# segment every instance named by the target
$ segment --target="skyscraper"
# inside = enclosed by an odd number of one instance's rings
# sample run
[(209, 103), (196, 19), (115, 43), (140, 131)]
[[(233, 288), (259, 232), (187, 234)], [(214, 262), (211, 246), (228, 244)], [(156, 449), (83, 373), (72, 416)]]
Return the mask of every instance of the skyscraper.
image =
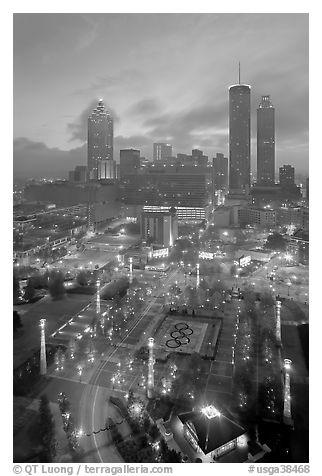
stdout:
[(279, 181), (281, 186), (284, 187), (294, 187), (295, 183), (295, 169), (293, 166), (289, 165), (283, 165), (283, 166), (279, 168)]
[(274, 185), (275, 181), (275, 110), (270, 100), (270, 96), (262, 96), (261, 102), (257, 110), (257, 183), (260, 185), (265, 185), (269, 186)]
[(250, 184), (250, 89), (250, 85), (240, 84), (240, 74), (239, 77), (239, 84), (230, 86), (229, 89), (229, 188), (230, 192), (237, 192), (248, 191)]
[(99, 100), (98, 105), (93, 111), (88, 120), (88, 168), (89, 178), (97, 180), (99, 177), (100, 161), (107, 160), (113, 160), (113, 119), (106, 109), (102, 100)]
[(139, 150), (131, 149), (122, 149), (124, 150), (120, 150), (120, 177), (122, 180), (125, 176), (129, 175), (136, 174), (139, 172), (140, 166), (140, 152)]
[(172, 146), (171, 144), (163, 143), (154, 143), (153, 146), (153, 160), (156, 161), (166, 159), (172, 156)]
[(228, 158), (223, 156), (225, 155), (221, 153), (216, 153), (216, 157), (213, 158), (213, 181), (214, 189), (216, 190), (221, 189), (219, 190), (223, 190), (227, 187), (228, 177)]

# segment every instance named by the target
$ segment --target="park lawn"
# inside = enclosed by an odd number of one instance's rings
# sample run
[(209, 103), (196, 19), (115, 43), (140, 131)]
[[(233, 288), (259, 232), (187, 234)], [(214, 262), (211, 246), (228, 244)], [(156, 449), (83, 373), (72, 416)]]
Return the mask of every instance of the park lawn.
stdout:
[[(78, 312), (90, 301), (90, 297), (85, 295), (65, 295), (61, 300), (52, 300), (50, 296), (47, 296), (40, 301), (30, 305), (30, 309), (21, 315), (21, 321), (23, 325), (22, 329), (17, 332), (14, 336), (13, 347), (13, 364), (14, 368), (20, 365), (40, 347), (40, 340), (39, 319), (46, 318), (46, 335), (49, 336), (68, 319)], [(17, 305), (17, 310), (19, 310)]]

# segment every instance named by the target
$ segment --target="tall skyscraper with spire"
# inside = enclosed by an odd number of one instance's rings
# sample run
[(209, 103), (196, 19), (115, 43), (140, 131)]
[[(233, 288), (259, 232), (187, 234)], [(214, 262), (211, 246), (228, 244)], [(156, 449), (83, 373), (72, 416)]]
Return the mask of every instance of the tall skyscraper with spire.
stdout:
[(105, 108), (102, 100), (99, 100), (98, 105), (93, 111), (88, 120), (88, 173), (90, 179), (100, 179), (100, 175), (101, 165), (103, 161), (113, 161), (113, 118)]
[(261, 101), (257, 110), (257, 184), (266, 186), (274, 185), (275, 181), (275, 110), (270, 100), (270, 96), (262, 96)]
[(239, 83), (229, 87), (229, 189), (230, 193), (235, 193), (248, 192), (250, 185), (250, 97), (251, 86), (240, 83), (240, 63), (239, 65)]

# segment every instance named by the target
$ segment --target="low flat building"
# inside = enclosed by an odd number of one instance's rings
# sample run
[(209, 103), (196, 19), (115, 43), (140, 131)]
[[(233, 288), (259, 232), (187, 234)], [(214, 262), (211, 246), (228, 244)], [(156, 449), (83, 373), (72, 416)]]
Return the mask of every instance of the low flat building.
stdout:
[[(178, 428), (193, 449), (196, 457), (200, 459), (205, 463), (216, 462), (220, 462), (220, 458), (241, 446), (246, 449), (241, 454), (240, 462), (246, 461), (248, 457), (246, 438), (246, 430), (237, 423), (228, 418), (217, 410), (213, 405), (209, 405), (201, 410), (184, 413), (178, 415), (179, 423)], [(177, 442), (180, 447), (180, 441)]]

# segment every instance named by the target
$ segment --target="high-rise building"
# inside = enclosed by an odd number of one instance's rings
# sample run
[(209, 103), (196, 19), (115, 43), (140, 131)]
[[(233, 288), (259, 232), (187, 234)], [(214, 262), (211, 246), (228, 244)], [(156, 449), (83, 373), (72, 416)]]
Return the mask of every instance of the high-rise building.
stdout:
[(153, 160), (156, 161), (162, 160), (167, 158), (172, 157), (172, 146), (171, 144), (163, 143), (154, 143), (153, 146)]
[(221, 153), (216, 153), (216, 157), (213, 158), (213, 185), (215, 190), (223, 190), (227, 187), (228, 179), (228, 158), (223, 156), (225, 155)]
[(285, 188), (290, 187), (294, 187), (295, 183), (295, 169), (293, 166), (289, 165), (283, 165), (283, 166), (279, 168), (279, 181), (281, 186)]
[(229, 188), (230, 192), (240, 192), (249, 190), (250, 182), (250, 104), (250, 85), (240, 84), (229, 86)]
[(260, 185), (268, 185), (266, 186), (274, 185), (275, 181), (275, 109), (270, 100), (270, 96), (263, 96), (257, 110), (257, 183)]
[(128, 175), (138, 174), (140, 167), (140, 152), (139, 150), (131, 149), (122, 149), (124, 150), (120, 150), (120, 177), (121, 179)]
[(89, 178), (96, 180), (99, 178), (99, 161), (113, 160), (113, 118), (105, 108), (102, 100), (99, 100), (98, 105), (93, 111), (88, 120), (88, 168)]

